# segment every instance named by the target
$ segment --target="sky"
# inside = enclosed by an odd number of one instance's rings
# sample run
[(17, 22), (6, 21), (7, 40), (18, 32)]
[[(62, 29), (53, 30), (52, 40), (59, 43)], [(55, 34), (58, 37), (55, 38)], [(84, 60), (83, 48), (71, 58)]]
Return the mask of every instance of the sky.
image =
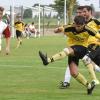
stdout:
[(100, 11), (100, 4), (99, 0), (76, 0), (78, 1), (80, 5), (88, 5), (93, 4), (95, 8), (96, 11)]
[[(14, 1), (14, 5), (18, 6), (22, 5), (28, 7), (32, 7), (35, 3), (39, 3), (40, 1), (40, 4), (44, 4), (47, 5), (55, 2), (53, 1), (55, 0), (0, 0), (0, 6), (4, 6), (5, 9), (6, 7), (7, 11), (10, 7), (10, 4), (11, 6), (13, 1)], [(99, 0), (76, 0), (78, 1), (80, 5), (85, 5), (94, 4), (95, 8), (95, 9), (100, 11), (99, 4)]]

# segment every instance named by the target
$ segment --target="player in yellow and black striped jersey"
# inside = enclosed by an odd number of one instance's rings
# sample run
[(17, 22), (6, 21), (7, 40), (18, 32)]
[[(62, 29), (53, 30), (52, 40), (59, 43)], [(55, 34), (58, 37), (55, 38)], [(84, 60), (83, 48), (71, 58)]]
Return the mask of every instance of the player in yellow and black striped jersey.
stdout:
[[(86, 19), (86, 25), (88, 26), (94, 30), (98, 32), (99, 32), (100, 28), (100, 21), (92, 17), (92, 7), (90, 6), (84, 6), (83, 10), (83, 14)], [(100, 45), (100, 42), (98, 42), (98, 39), (94, 37), (90, 36), (89, 39), (89, 43), (88, 41), (89, 46), (91, 44), (95, 44), (98, 45), (96, 44)]]
[[(96, 38), (92, 36), (90, 36), (88, 42), (89, 45), (88, 46), (89, 51), (92, 51), (87, 55), (93, 60), (91, 61), (95, 61), (93, 62), (99, 66), (100, 66), (100, 40), (99, 40)], [(96, 19), (91, 18), (87, 23), (88, 26), (92, 28), (96, 31), (98, 32), (100, 29), (100, 22)], [(98, 70), (99, 72), (100, 70), (100, 69)]]
[(17, 48), (22, 44), (22, 32), (24, 31), (24, 27), (25, 25), (23, 21), (22, 22), (20, 17), (17, 19), (19, 20), (14, 23), (16, 30), (16, 36), (18, 41), (16, 49)]
[[(88, 42), (89, 45), (88, 48), (91, 52), (88, 54), (87, 53), (88, 56), (83, 58), (84, 61), (84, 58), (89, 60), (85, 60), (85, 63), (89, 63), (87, 61), (91, 62), (90, 61), (89, 57), (90, 58), (94, 61), (95, 64), (94, 65), (95, 70), (100, 72), (100, 67), (99, 69), (100, 64), (99, 60), (100, 62), (100, 40), (97, 39), (97, 38), (90, 36)], [(86, 19), (86, 22), (87, 26), (91, 27), (92, 28), (96, 31), (98, 32), (100, 29), (100, 21), (96, 19), (92, 18), (92, 10), (91, 6), (84, 6), (83, 13), (85, 14), (83, 14)], [(95, 65), (96, 64), (98, 65)]]
[[(85, 26), (85, 18), (81, 16), (76, 16), (74, 19), (74, 24), (68, 27), (65, 27), (64, 30), (64, 34), (68, 36), (66, 37), (70, 38), (68, 39), (69, 47), (66, 48), (62, 51), (56, 54), (51, 57), (50, 58), (45, 55), (40, 51), (39, 50), (39, 55), (41, 59), (42, 60), (44, 65), (48, 65), (48, 64), (57, 60), (63, 59), (64, 57), (68, 56), (68, 62), (70, 69), (71, 75), (78, 81), (85, 86), (88, 87), (88, 83), (84, 76), (78, 72), (77, 68), (79, 61), (79, 59), (83, 58), (83, 57), (87, 52), (88, 41), (89, 35), (95, 36), (95, 37), (100, 39), (100, 34), (99, 34), (95, 31), (91, 29), (87, 26)], [(94, 82), (92, 82), (90, 85), (90, 88), (86, 89), (88, 90), (88, 94), (91, 94), (93, 89), (95, 86)], [(95, 73), (93, 73), (95, 77), (96, 80), (96, 78)], [(92, 71), (93, 72), (94, 72), (93, 68)], [(91, 85), (92, 83), (94, 84), (92, 85)]]

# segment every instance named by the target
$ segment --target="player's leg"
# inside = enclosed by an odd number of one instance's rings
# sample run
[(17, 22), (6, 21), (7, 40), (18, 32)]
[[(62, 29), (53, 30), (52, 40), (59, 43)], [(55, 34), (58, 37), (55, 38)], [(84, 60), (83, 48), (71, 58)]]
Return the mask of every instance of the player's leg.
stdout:
[(88, 46), (88, 49), (92, 52), (88, 52), (90, 53), (88, 54), (91, 59), (93, 62), (94, 70), (98, 72), (100, 72), (100, 46), (93, 44), (92, 44)]
[(48, 56), (44, 54), (40, 51), (39, 50), (39, 55), (41, 59), (42, 60), (44, 65), (48, 65), (48, 64), (57, 60), (58, 60), (62, 59), (70, 54), (72, 54), (73, 56), (74, 52), (73, 50), (70, 46), (69, 48), (66, 48), (62, 51), (50, 57), (46, 57)]
[[(71, 74), (70, 71), (69, 66), (68, 64), (66, 70), (65, 75), (64, 82), (62, 82), (61, 87), (63, 88), (67, 88), (69, 86), (71, 78)], [(78, 64), (79, 60), (77, 57), (72, 56), (68, 56), (68, 63), (71, 63), (71, 61), (76, 63), (78, 66), (79, 62)], [(75, 66), (76, 66), (76, 65), (75, 64)]]
[(92, 79), (93, 80), (97, 83), (95, 84), (99, 84), (99, 82), (94, 71), (94, 65), (91, 63), (93, 63), (91, 59), (91, 58), (86, 55), (85, 55), (82, 60), (84, 64), (85, 64), (88, 69), (90, 75)]
[(37, 31), (35, 29), (34, 34), (34, 38), (38, 37), (37, 36)]
[(63, 89), (64, 87), (64, 89), (70, 86), (71, 74), (70, 73), (69, 66), (67, 65), (64, 78), (64, 81), (60, 83), (60, 88)]
[(76, 79), (76, 80), (87, 88), (87, 93), (88, 95), (92, 94), (92, 92), (95, 86), (95, 81), (93, 81), (90, 83), (88, 83), (88, 82), (84, 76), (80, 73), (79, 74), (76, 62), (74, 62), (70, 59), (68, 60), (70, 61), (69, 64), (70, 72), (74, 79)]
[[(77, 68), (79, 61), (79, 59), (82, 59), (83, 57), (87, 52), (87, 48), (86, 48), (82, 46), (75, 46), (71, 47), (73, 48), (75, 56), (74, 57), (74, 58), (70, 56), (69, 57), (68, 63), (70, 67), (68, 68), (70, 68), (70, 72), (73, 77), (79, 82), (88, 88), (87, 89), (88, 94), (92, 94), (92, 92), (95, 86), (95, 81), (92, 81), (91, 84), (89, 84), (85, 77), (80, 73), (78, 72), (78, 68)], [(93, 69), (93, 71), (94, 71), (94, 70)], [(89, 85), (90, 85), (90, 86), (89, 87)]]
[(67, 82), (65, 83), (70, 83), (71, 78), (70, 69), (69, 71), (69, 66), (67, 64), (67, 66), (64, 79), (64, 83)]
[(22, 41), (21, 36), (22, 38), (22, 33), (20, 31), (16, 30), (17, 41), (17, 45), (16, 48), (20, 48), (19, 47), (22, 43)]
[(96, 72), (100, 72), (100, 55), (98, 54), (93, 60), (92, 58), (94, 69)]
[[(96, 72), (100, 72), (100, 66), (96, 65), (93, 61), (94, 69)], [(100, 58), (99, 61), (100, 63)], [(99, 65), (100, 65), (100, 64), (99, 63)]]

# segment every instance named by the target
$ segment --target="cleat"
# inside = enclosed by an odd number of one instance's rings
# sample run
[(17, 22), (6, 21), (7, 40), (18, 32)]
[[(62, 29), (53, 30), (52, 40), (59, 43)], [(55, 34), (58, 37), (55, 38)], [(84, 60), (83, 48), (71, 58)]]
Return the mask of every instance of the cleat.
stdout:
[(61, 80), (60, 84), (61, 84), (59, 88), (61, 89), (65, 89), (69, 87), (70, 85), (70, 83), (66, 82), (62, 82)]
[(20, 45), (22, 45), (22, 42), (20, 42)]
[(93, 89), (94, 89), (96, 84), (95, 81), (93, 81), (89, 84), (88, 85), (87, 94), (90, 95), (92, 94)]
[(39, 50), (39, 55), (44, 65), (48, 65), (49, 63), (47, 57), (47, 55), (45, 55), (40, 51)]

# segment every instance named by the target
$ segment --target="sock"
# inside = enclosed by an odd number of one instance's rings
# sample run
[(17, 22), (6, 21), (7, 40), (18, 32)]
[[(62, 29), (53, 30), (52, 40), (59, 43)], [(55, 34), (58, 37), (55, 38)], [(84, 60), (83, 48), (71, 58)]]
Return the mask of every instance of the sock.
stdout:
[(94, 70), (97, 72), (100, 72), (100, 67), (99, 66), (95, 64), (94, 66)]
[(20, 45), (20, 41), (17, 42), (17, 47), (15, 48), (19, 48)]
[(64, 59), (62, 58), (66, 57), (66, 53), (63, 51), (61, 52), (60, 52), (54, 55), (50, 58), (48, 58), (48, 62), (53, 62), (57, 60)]
[(78, 73), (78, 74), (75, 78), (76, 80), (82, 84), (87, 87), (88, 85), (88, 83), (84, 76), (82, 74)]
[(67, 66), (65, 74), (64, 82), (66, 82), (70, 83), (71, 78), (70, 69), (69, 71), (69, 66)]
[(90, 75), (92, 79), (93, 80), (97, 80), (94, 70), (93, 66), (90, 62), (90, 64), (86, 65), (88, 69)]
[(20, 40), (20, 45), (22, 45), (22, 40)]

